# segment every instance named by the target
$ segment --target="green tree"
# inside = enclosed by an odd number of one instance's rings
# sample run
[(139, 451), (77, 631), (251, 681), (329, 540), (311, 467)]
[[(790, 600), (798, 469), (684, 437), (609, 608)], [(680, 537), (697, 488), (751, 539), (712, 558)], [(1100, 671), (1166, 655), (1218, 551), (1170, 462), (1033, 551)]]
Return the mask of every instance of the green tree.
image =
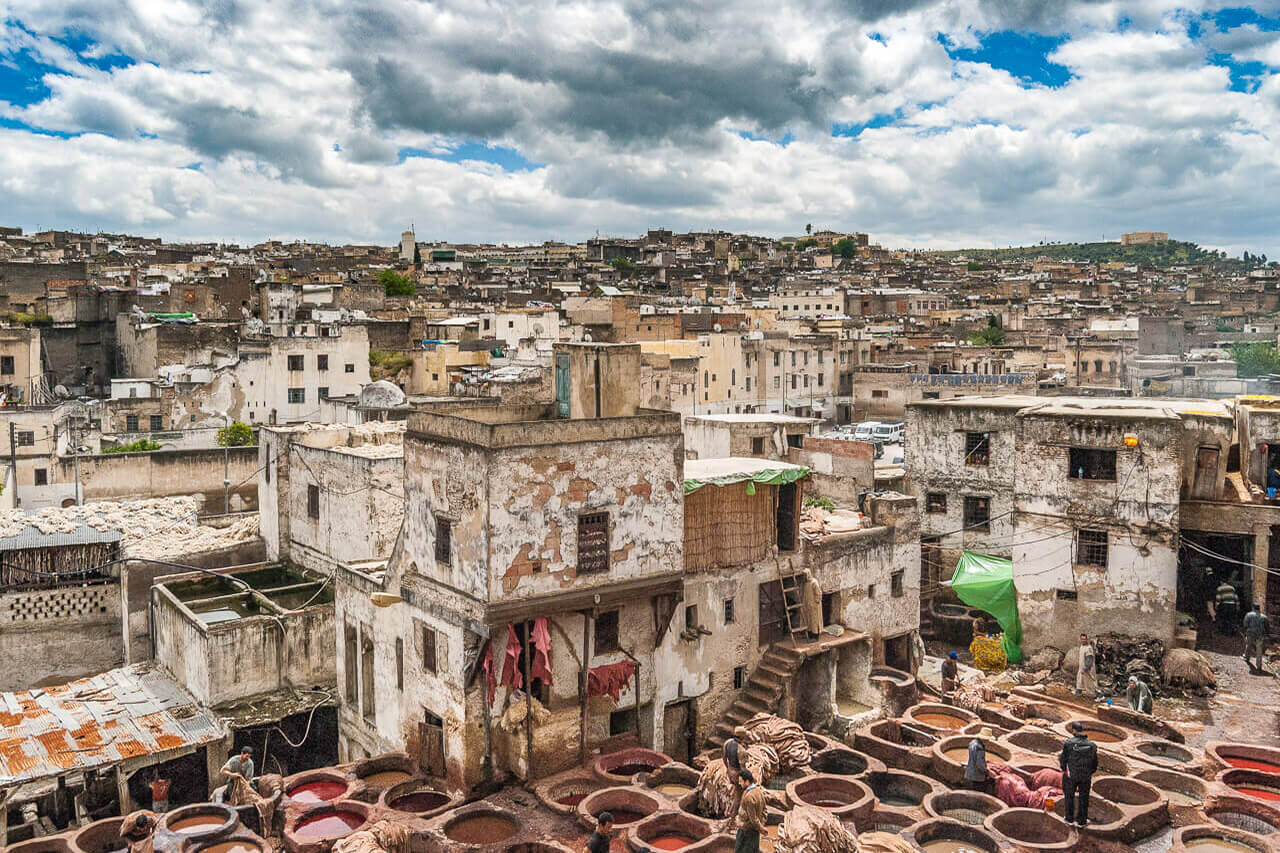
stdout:
[(105, 454), (113, 454), (143, 452), (151, 452), (161, 449), (161, 444), (147, 439), (141, 439), (131, 443), (110, 448), (104, 448), (102, 452)]
[(1249, 378), (1269, 374), (1280, 374), (1280, 352), (1274, 344), (1262, 342), (1254, 343), (1241, 343), (1231, 344), (1230, 351), (1233, 359), (1237, 365), (1237, 376), (1243, 378)]
[(806, 234), (808, 235), (812, 234), (813, 227), (812, 224), (806, 224), (805, 229)]
[(416, 289), (412, 281), (407, 277), (389, 269), (381, 272), (377, 281), (382, 285), (387, 296), (412, 296), (416, 294)]
[(257, 443), (256, 435), (252, 427), (245, 423), (236, 421), (219, 429), (217, 435), (217, 442), (219, 446), (228, 447), (251, 446)]
[(856, 246), (852, 238), (846, 237), (838, 241), (833, 246), (833, 253), (842, 258), (848, 259), (856, 257)]
[(420, 266), (422, 262), (421, 257), (420, 248), (415, 244), (413, 262), (415, 266)]
[(1003, 329), (997, 316), (989, 314), (987, 327), (969, 337), (969, 342), (975, 345), (984, 346), (997, 346), (1003, 344), (1005, 337)]
[(619, 256), (610, 260), (609, 264), (624, 277), (630, 277), (635, 271), (635, 264), (627, 258)]

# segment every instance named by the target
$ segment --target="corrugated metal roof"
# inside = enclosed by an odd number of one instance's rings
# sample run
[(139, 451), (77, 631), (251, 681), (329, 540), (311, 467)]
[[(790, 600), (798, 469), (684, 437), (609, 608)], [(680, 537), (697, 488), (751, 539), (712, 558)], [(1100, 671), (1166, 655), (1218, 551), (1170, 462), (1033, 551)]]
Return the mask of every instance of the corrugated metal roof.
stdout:
[(37, 781), (74, 770), (80, 771), (111, 766), (127, 760), (188, 747), (193, 748), (223, 738), (221, 725), (176, 683), (149, 664), (138, 664), (54, 687), (24, 691), (0, 693), (0, 785), (6, 786)]
[(118, 542), (122, 540), (122, 532), (118, 530), (101, 530), (80, 521), (75, 530), (46, 533), (34, 525), (28, 525), (16, 535), (0, 538), (0, 551)]

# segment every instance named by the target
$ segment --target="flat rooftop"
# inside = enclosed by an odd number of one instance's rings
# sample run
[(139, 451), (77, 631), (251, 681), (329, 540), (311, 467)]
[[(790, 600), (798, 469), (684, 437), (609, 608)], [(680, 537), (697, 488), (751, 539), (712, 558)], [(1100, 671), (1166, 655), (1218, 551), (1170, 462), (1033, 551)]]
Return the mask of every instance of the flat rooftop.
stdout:
[(814, 418), (808, 418), (782, 414), (749, 414), (742, 413), (738, 414), (714, 414), (690, 416), (686, 420), (693, 421), (740, 424), (766, 424), (809, 425), (820, 423), (822, 419)]

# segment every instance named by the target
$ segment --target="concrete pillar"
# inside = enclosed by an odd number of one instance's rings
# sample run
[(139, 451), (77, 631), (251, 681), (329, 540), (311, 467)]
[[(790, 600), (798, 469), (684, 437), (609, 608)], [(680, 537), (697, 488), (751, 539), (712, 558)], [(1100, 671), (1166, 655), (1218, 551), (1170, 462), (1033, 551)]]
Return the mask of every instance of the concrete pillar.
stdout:
[[(1264, 613), (1269, 619), (1274, 618), (1279, 614), (1267, 613), (1266, 587), (1269, 573), (1254, 567), (1251, 571), (1253, 586), (1253, 602), (1261, 605)], [(1256, 566), (1276, 567), (1269, 566), (1270, 543), (1270, 534), (1269, 530), (1265, 533), (1259, 533), (1254, 536), (1254, 553), (1252, 561)]]

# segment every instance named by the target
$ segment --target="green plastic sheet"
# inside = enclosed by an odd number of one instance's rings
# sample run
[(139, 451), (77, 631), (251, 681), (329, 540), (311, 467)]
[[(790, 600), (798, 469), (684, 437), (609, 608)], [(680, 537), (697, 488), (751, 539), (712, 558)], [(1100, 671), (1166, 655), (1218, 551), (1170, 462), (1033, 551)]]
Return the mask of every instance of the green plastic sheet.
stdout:
[(763, 470), (750, 474), (736, 473), (699, 480), (690, 478), (684, 480), (684, 494), (688, 495), (708, 485), (722, 486), (747, 481), (747, 494), (755, 494), (755, 484), (780, 485), (795, 482), (812, 473), (808, 467)]
[(168, 313), (152, 312), (148, 316), (158, 319), (194, 319), (195, 315), (191, 312), (178, 312)]
[(1020, 663), (1023, 657), (1021, 649), (1022, 630), (1018, 612), (1012, 560), (967, 551), (962, 553), (952, 578), (948, 583), (964, 604), (986, 611), (995, 618), (1003, 630), (1002, 645), (1009, 663)]

